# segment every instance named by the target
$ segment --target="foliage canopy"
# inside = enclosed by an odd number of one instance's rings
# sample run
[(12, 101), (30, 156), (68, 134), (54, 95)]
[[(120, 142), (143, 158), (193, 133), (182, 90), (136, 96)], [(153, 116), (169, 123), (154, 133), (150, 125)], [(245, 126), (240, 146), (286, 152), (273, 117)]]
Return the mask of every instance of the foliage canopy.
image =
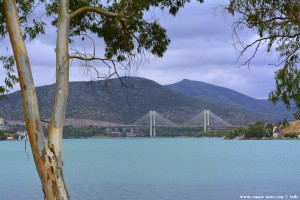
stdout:
[[(295, 117), (299, 119), (300, 117), (300, 97), (299, 93), (300, 79), (300, 72), (298, 68), (300, 60), (299, 54), (300, 44), (300, 2), (297, 0), (259, 0), (255, 1), (249, 0), (230, 0), (230, 4), (227, 8), (228, 12), (238, 17), (238, 19), (233, 26), (237, 41), (241, 48), (240, 55), (242, 56), (245, 52), (251, 48), (254, 48), (254, 52), (252, 56), (245, 64), (249, 64), (256, 54), (260, 47), (266, 47), (266, 51), (270, 52), (275, 49), (276, 52), (278, 52), (280, 57), (277, 66), (284, 66), (275, 72), (276, 85), (276, 89), (269, 94), (269, 99), (274, 103), (282, 100), (288, 109), (295, 109), (296, 111)], [(246, 45), (239, 38), (238, 30), (243, 28), (256, 30), (258, 37), (259, 38)]]

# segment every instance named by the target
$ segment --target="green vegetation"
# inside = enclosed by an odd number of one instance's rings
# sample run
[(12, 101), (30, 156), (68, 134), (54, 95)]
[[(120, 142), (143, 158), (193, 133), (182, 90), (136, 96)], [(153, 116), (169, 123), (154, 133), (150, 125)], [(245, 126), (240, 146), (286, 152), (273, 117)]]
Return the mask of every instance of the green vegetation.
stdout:
[(18, 135), (14, 134), (16, 133), (16, 131), (10, 130), (0, 130), (0, 140), (6, 140), (7, 139), (7, 135), (12, 134), (10, 136), (14, 135), (13, 136), (14, 139), (18, 139)]
[(281, 121), (279, 121), (278, 126), (279, 127), (283, 129), (284, 128), (285, 128), (289, 127), (289, 123), (285, 117), (284, 119), (281, 123)]
[(265, 128), (264, 122), (258, 121), (258, 122), (251, 124), (250, 123), (248, 128), (242, 128), (230, 130), (225, 134), (225, 138), (228, 139), (232, 139), (240, 137), (246, 139), (255, 138), (272, 137), (272, 131), (270, 131), (271, 127), (271, 124), (268, 124)]
[(272, 136), (273, 134), (274, 125), (271, 123), (270, 123), (266, 125), (265, 129), (269, 136)]
[(160, 127), (156, 128), (156, 133), (157, 137), (222, 137), (225, 135), (225, 131), (219, 130), (211, 130), (207, 132), (203, 132), (203, 128), (191, 126), (183, 126), (179, 127)]
[[(126, 137), (130, 132), (130, 128), (123, 132), (122, 128), (118, 128), (107, 131), (106, 128), (92, 127), (94, 126), (86, 127), (80, 127), (66, 126), (64, 129), (63, 138), (67, 139), (68, 138), (76, 138), (99, 137)], [(185, 126), (180, 127), (156, 127), (156, 136), (159, 137), (224, 137), (226, 131), (222, 130), (211, 130), (207, 132), (203, 132), (203, 129), (199, 127)], [(143, 127), (145, 128), (139, 128), (134, 130), (134, 137), (149, 137), (149, 128)]]
[(244, 137), (247, 139), (252, 138), (258, 138), (269, 137), (269, 135), (266, 130), (263, 122), (259, 121), (253, 124), (249, 124), (249, 126), (246, 132), (245, 133)]
[(298, 138), (299, 133), (286, 133), (285, 135), (284, 133), (284, 138)]
[[(299, 46), (300, 34), (299, 36), (300, 24), (299, 22), (300, 18), (300, 2), (295, 0), (291, 1), (281, 0), (272, 1), (268, 0), (252, 1), (254, 0), (230, 0), (230, 3), (226, 10), (233, 15), (237, 16), (236, 20), (233, 26), (237, 49), (240, 53), (240, 56), (249, 55), (246, 51), (253, 53), (245, 63), (245, 65), (249, 65), (251, 61), (260, 50), (258, 49), (260, 48), (268, 52), (272, 52), (276, 51), (279, 56), (278, 63), (273, 63), (276, 66), (282, 67), (275, 72), (276, 88), (270, 93), (269, 98), (273, 103), (282, 102), (286, 105), (287, 109), (295, 107), (296, 112), (294, 115), (296, 119), (300, 119), (300, 90), (299, 85), (300, 79), (299, 60), (300, 62)], [(258, 37), (251, 41), (248, 40), (242, 41), (239, 33), (243, 29), (250, 29), (256, 31)]]
[(225, 135), (225, 138), (228, 139), (232, 139), (240, 137), (242, 137), (246, 134), (247, 130), (247, 129), (242, 127), (238, 129), (232, 129), (227, 131)]
[[(270, 123), (265, 126), (263, 122), (259, 121), (258, 122), (251, 124), (247, 128), (241, 127), (237, 129), (225, 130), (210, 130), (206, 132), (203, 132), (203, 128), (199, 127), (191, 126), (165, 127), (156, 127), (156, 136), (159, 137), (223, 137), (226, 139), (232, 139), (239, 138), (241, 139), (268, 138), (272, 137), (273, 133), (273, 129), (274, 125)], [(125, 137), (130, 133), (130, 129), (126, 129), (125, 131), (121, 128), (114, 128), (110, 130), (106, 130), (106, 128), (93, 126), (84, 127), (64, 126), (63, 139), (76, 138), (103, 137)], [(22, 131), (26, 130), (26, 127), (21, 125), (14, 126), (14, 131), (0, 131), (0, 140), (6, 140), (6, 134), (13, 134), (18, 131)], [(135, 135), (133, 137), (149, 137), (149, 127), (145, 127), (143, 128), (138, 128), (134, 130)], [(285, 134), (281, 134), (281, 138), (298, 138), (299, 133), (287, 133)], [(288, 124), (287, 120), (284, 120), (278, 124), (281, 126), (281, 127)], [(18, 137), (15, 133), (14, 139), (18, 139)]]
[(5, 133), (4, 135), (4, 131), (0, 131), (0, 140), (5, 140), (6, 138)]
[[(272, 138), (273, 134), (274, 125), (270, 123), (265, 126), (263, 122), (259, 121), (257, 122), (249, 125), (249, 127), (229, 130), (226, 133), (224, 138), (227, 139), (233, 139), (237, 138), (242, 139), (255, 139), (268, 138)], [(280, 131), (279, 131), (280, 135), (276, 138), (286, 139), (291, 138), (298, 138), (299, 133), (280, 133)], [(278, 123), (279, 130), (287, 127), (289, 126), (289, 122), (285, 118), (283, 121)]]
[(63, 138), (86, 138), (94, 136), (107, 136), (107, 134), (105, 128), (93, 127), (94, 126), (85, 127), (81, 127), (65, 126), (63, 130)]
[(227, 133), (226, 132), (225, 130), (210, 130), (206, 132), (193, 132), (191, 135), (191, 137), (211, 137), (209, 138), (214, 137), (225, 137), (223, 136)]
[(195, 132), (200, 131), (200, 128), (198, 127), (186, 127), (182, 126), (184, 127), (160, 127), (156, 128), (156, 133), (157, 137), (191, 137), (192, 133)]
[[(233, 139), (238, 138), (242, 139), (263, 138), (268, 138), (272, 137), (273, 133), (273, 129), (274, 125), (270, 123), (265, 126), (263, 122), (259, 121), (258, 122), (251, 124), (247, 128), (241, 127), (237, 129), (225, 130), (210, 130), (206, 132), (203, 132), (203, 128), (199, 127), (191, 126), (165, 127), (156, 127), (156, 136), (159, 137), (223, 137), (226, 139)], [(126, 137), (130, 133), (130, 129), (122, 130), (122, 128), (115, 128), (111, 130), (106, 130), (106, 128), (93, 126), (85, 127), (64, 126), (63, 139), (74, 138), (104, 137)], [(149, 137), (149, 127), (145, 127), (143, 128), (139, 128), (133, 131), (135, 133), (134, 137)], [(5, 133), (14, 133), (18, 131), (22, 131), (26, 130), (26, 126), (18, 125), (14, 126), (14, 130), (9, 132), (5, 131)], [(281, 138), (297, 138), (300, 133), (287, 133), (285, 134), (281, 134)], [(285, 118), (282, 122), (279, 122), (279, 127), (288, 126), (289, 124)], [(4, 134), (4, 131), (0, 131), (0, 140), (6, 140), (6, 134)], [(17, 139), (17, 135), (15, 135), (15, 139)]]

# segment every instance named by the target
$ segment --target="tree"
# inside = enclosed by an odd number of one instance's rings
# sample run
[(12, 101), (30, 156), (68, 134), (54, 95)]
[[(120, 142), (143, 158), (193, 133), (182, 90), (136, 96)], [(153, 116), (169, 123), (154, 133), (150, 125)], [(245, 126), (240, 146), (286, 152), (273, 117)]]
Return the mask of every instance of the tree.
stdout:
[(266, 130), (267, 136), (270, 137), (273, 135), (273, 131), (274, 127), (272, 123), (268, 123), (270, 124), (267, 124), (265, 128)]
[(1, 130), (0, 131), (0, 140), (5, 140), (6, 139), (5, 132)]
[(224, 138), (227, 139), (232, 139), (240, 137), (242, 137), (247, 133), (247, 129), (243, 127), (238, 128), (240, 129), (232, 129), (227, 131)]
[[(41, 181), (45, 199), (58, 200), (70, 199), (65, 183), (63, 173), (63, 160), (62, 135), (68, 94), (69, 66), (70, 59), (79, 59), (85, 63), (94, 60), (104, 62), (113, 72), (107, 76), (117, 75), (116, 63), (125, 63), (130, 66), (132, 60), (139, 55), (143, 55), (144, 51), (149, 51), (158, 57), (162, 57), (170, 41), (166, 34), (166, 30), (160, 26), (157, 20), (148, 21), (144, 15), (153, 8), (168, 9), (170, 14), (174, 15), (191, 0), (149, 0), (145, 1), (137, 0), (108, 0), (104, 3), (94, 0), (76, 0), (72, 1), (66, 0), (29, 0), (23, 1), (17, 0), (5, 0), (0, 2), (0, 38), (2, 42), (9, 35), (14, 56), (4, 55), (0, 58), (7, 73), (6, 86), (0, 87), (0, 91), (3, 95), (17, 82), (17, 78), (14, 74), (14, 63), (16, 63), (21, 90), (24, 110), (24, 114), (31, 147), (36, 167)], [(33, 40), (40, 34), (45, 34), (46, 20), (42, 19), (45, 14), (52, 20), (51, 25), (57, 27), (56, 54), (56, 89), (54, 103), (48, 129), (48, 142), (46, 143), (40, 118), (36, 93), (30, 66), (30, 62), (26, 48), (25, 39)], [(94, 51), (90, 54), (74, 51), (70, 54), (69, 45), (75, 43), (75, 36), (90, 39), (94, 45)], [(96, 47), (91, 35), (103, 39), (105, 52), (104, 57), (98, 57), (95, 53)]]
[(264, 124), (263, 122), (259, 121), (253, 124), (249, 124), (249, 125), (248, 129), (245, 134), (245, 138), (258, 138), (267, 137), (268, 135), (268, 134), (265, 129)]
[[(241, 56), (248, 50), (253, 49), (254, 54), (244, 63), (248, 65), (255, 56), (259, 48), (266, 47), (267, 52), (274, 50), (279, 53), (279, 60), (277, 66), (284, 66), (280, 69), (275, 72), (276, 85), (276, 89), (269, 94), (269, 99), (274, 103), (275, 103), (281, 100), (286, 105), (287, 109), (295, 109), (296, 113), (293, 115), (298, 119), (300, 119), (300, 97), (299, 93), (300, 79), (300, 72), (298, 68), (298, 65), (300, 61), (299, 53), (300, 47), (300, 2), (296, 0), (230, 0), (230, 4), (226, 8), (228, 12), (239, 17), (233, 26), (236, 43), (239, 47)], [(239, 38), (239, 29), (253, 29), (259, 37), (250, 43), (246, 44)]]
[(289, 123), (285, 117), (283, 121), (281, 124), (281, 128), (285, 128), (289, 127)]

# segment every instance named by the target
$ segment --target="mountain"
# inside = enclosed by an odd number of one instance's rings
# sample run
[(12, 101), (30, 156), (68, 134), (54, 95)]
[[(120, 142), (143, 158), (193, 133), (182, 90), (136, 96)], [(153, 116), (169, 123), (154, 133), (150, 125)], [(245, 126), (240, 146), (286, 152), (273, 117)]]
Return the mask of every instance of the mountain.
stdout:
[[(134, 77), (122, 78), (122, 82), (118, 79), (113, 79), (108, 82), (103, 81), (87, 82), (71, 82), (70, 86), (66, 118), (95, 120), (130, 124), (144, 115), (151, 110), (155, 110), (176, 123), (182, 123), (204, 110), (208, 109), (232, 124), (244, 124), (258, 120), (273, 121), (277, 121), (287, 116), (287, 112), (280, 112), (276, 109), (268, 106), (262, 101), (254, 99), (228, 89), (210, 85), (200, 87), (197, 82), (185, 80), (173, 85), (163, 86), (151, 80)], [(23, 111), (20, 91), (7, 95), (6, 99), (0, 102), (0, 116), (10, 120), (23, 120)], [(49, 118), (54, 98), (55, 84), (36, 88), (39, 104), (41, 118)]]
[(256, 111), (266, 113), (287, 113), (285, 106), (281, 103), (274, 105), (267, 100), (259, 100), (240, 93), (228, 88), (217, 86), (202, 82), (198, 81), (193, 81), (185, 79), (181, 81), (173, 84), (165, 86), (178, 93), (179, 93), (202, 100), (202, 101), (207, 102), (218, 104), (222, 104), (226, 107), (236, 107), (242, 109)]

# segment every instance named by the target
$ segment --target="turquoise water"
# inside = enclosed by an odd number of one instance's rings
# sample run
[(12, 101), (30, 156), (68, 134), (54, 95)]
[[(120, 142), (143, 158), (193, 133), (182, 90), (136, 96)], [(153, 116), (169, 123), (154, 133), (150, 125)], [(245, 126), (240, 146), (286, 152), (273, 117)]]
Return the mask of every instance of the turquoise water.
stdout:
[[(65, 156), (65, 175), (71, 199), (86, 200), (192, 200), (228, 200), (241, 199), (241, 196), (275, 196), (296, 195), (300, 197), (300, 140), (258, 141), (245, 141), (214, 139), (182, 138), (139, 138), (135, 139), (74, 139), (64, 140)], [(43, 200), (40, 184), (31, 155), (29, 161), (24, 151), (24, 142), (14, 141), (0, 141), (0, 200)]]

